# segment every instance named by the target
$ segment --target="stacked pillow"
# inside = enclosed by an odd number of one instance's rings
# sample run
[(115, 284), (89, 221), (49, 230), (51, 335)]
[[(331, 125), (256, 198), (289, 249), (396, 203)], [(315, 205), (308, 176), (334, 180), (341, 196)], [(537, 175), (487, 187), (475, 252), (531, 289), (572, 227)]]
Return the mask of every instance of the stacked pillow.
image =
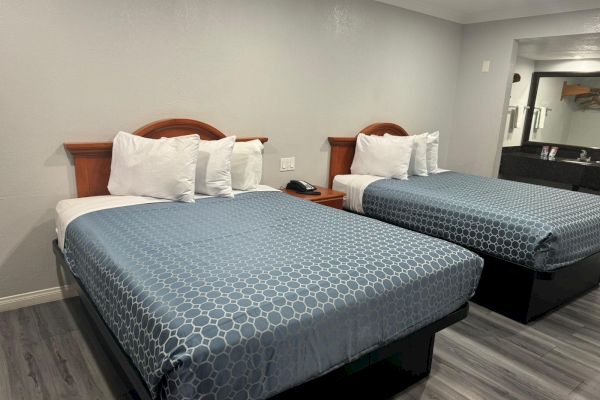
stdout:
[(439, 131), (428, 134), (427, 139), (427, 167), (428, 173), (437, 173), (439, 168), (438, 165), (438, 160), (439, 138)]
[(197, 135), (182, 136), (173, 138), (150, 139), (123, 132), (119, 132), (114, 139), (113, 144), (111, 167), (111, 172), (108, 185), (109, 192), (114, 195), (131, 195), (146, 196), (185, 202), (194, 202), (194, 189), (196, 169), (200, 139)]
[(398, 136), (386, 134), (382, 136), (359, 134), (357, 138), (356, 150), (351, 168), (351, 174), (369, 175), (406, 180), (409, 175), (426, 176), (430, 173), (436, 173), (438, 169), (437, 163), (438, 155), (439, 132), (408, 136)]
[[(424, 133), (419, 135), (408, 136), (414, 138), (414, 145), (410, 157), (410, 163), (408, 169), (408, 175), (428, 176), (427, 159), (427, 143), (428, 133)], [(392, 141), (397, 141), (407, 136), (394, 136), (386, 133), (384, 137)]]
[(236, 142), (233, 148), (231, 163), (231, 179), (233, 189), (242, 190), (255, 190), (260, 183), (262, 175), (262, 154), (264, 147), (260, 140), (256, 139), (248, 142)]
[(222, 197), (233, 197), (231, 181), (231, 158), (236, 138), (233, 136), (217, 140), (201, 140), (199, 144), (199, 153), (196, 171), (196, 180), (195, 184), (196, 192), (207, 195)]
[(258, 139), (248, 142), (236, 143), (234, 136), (216, 140), (201, 140), (198, 134), (171, 138), (150, 139), (119, 131), (113, 142), (113, 150), (108, 190), (112, 195), (132, 195), (153, 197), (186, 202), (194, 202), (194, 193), (223, 197), (233, 197), (233, 189), (254, 190), (260, 182), (262, 171), (262, 144)]
[(398, 137), (393, 140), (391, 138), (373, 135), (367, 135), (360, 133), (357, 138), (355, 153), (351, 169), (352, 174), (381, 176), (382, 177), (406, 180), (408, 175), (408, 170), (414, 145), (414, 137), (410, 136)]

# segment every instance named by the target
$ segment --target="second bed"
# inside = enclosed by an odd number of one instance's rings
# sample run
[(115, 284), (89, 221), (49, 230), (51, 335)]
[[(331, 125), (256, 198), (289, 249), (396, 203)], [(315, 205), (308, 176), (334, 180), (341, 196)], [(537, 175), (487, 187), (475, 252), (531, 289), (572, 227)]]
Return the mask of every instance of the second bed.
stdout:
[[(346, 193), (344, 207), (348, 210), (462, 245), (479, 253), (485, 258), (485, 268), (474, 301), (522, 322), (529, 322), (597, 285), (600, 278), (600, 197), (593, 195), (515, 182), (444, 171), (424, 177), (412, 176), (407, 180), (384, 179), (372, 176), (348, 174), (355, 144), (350, 138), (330, 138), (332, 146), (331, 181), (334, 189)], [(400, 135), (406, 131), (391, 124), (375, 124), (367, 129), (371, 135), (389, 133)]]

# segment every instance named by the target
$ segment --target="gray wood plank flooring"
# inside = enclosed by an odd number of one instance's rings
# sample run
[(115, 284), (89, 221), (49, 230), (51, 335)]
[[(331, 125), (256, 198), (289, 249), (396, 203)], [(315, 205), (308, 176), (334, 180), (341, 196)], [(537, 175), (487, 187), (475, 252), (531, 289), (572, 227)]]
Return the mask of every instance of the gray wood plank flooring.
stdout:
[(90, 323), (85, 316), (83, 308), (77, 297), (66, 300), (0, 313), (0, 399), (14, 400), (53, 399), (130, 399), (128, 386), (114, 370), (110, 360), (103, 352), (94, 335)]
[[(580, 400), (600, 398), (600, 290), (594, 290), (581, 298), (527, 327), (473, 304), (467, 319), (443, 331), (436, 336), (433, 367), (430, 377), (396, 395), (393, 400), (458, 399), (533, 399)], [(128, 386), (115, 371), (107, 355), (103, 353), (77, 298), (0, 313), (0, 399), (131, 399)]]

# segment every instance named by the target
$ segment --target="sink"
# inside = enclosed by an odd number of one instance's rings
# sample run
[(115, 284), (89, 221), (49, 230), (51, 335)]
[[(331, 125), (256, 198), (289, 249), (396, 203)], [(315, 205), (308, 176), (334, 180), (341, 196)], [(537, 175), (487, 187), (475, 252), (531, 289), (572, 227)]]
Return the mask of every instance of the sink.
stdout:
[(566, 162), (579, 164), (582, 165), (592, 165), (597, 164), (600, 162), (598, 161), (587, 161), (573, 160), (569, 160), (563, 159), (562, 161)]

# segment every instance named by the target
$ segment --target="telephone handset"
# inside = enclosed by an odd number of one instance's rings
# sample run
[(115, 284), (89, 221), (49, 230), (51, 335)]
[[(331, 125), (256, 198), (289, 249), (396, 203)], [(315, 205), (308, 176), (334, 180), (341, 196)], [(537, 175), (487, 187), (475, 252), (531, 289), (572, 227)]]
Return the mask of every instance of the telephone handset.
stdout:
[(292, 180), (287, 184), (286, 188), (289, 189), (293, 190), (299, 193), (311, 195), (320, 195), (321, 193), (315, 190), (318, 188), (305, 181), (299, 180)]

